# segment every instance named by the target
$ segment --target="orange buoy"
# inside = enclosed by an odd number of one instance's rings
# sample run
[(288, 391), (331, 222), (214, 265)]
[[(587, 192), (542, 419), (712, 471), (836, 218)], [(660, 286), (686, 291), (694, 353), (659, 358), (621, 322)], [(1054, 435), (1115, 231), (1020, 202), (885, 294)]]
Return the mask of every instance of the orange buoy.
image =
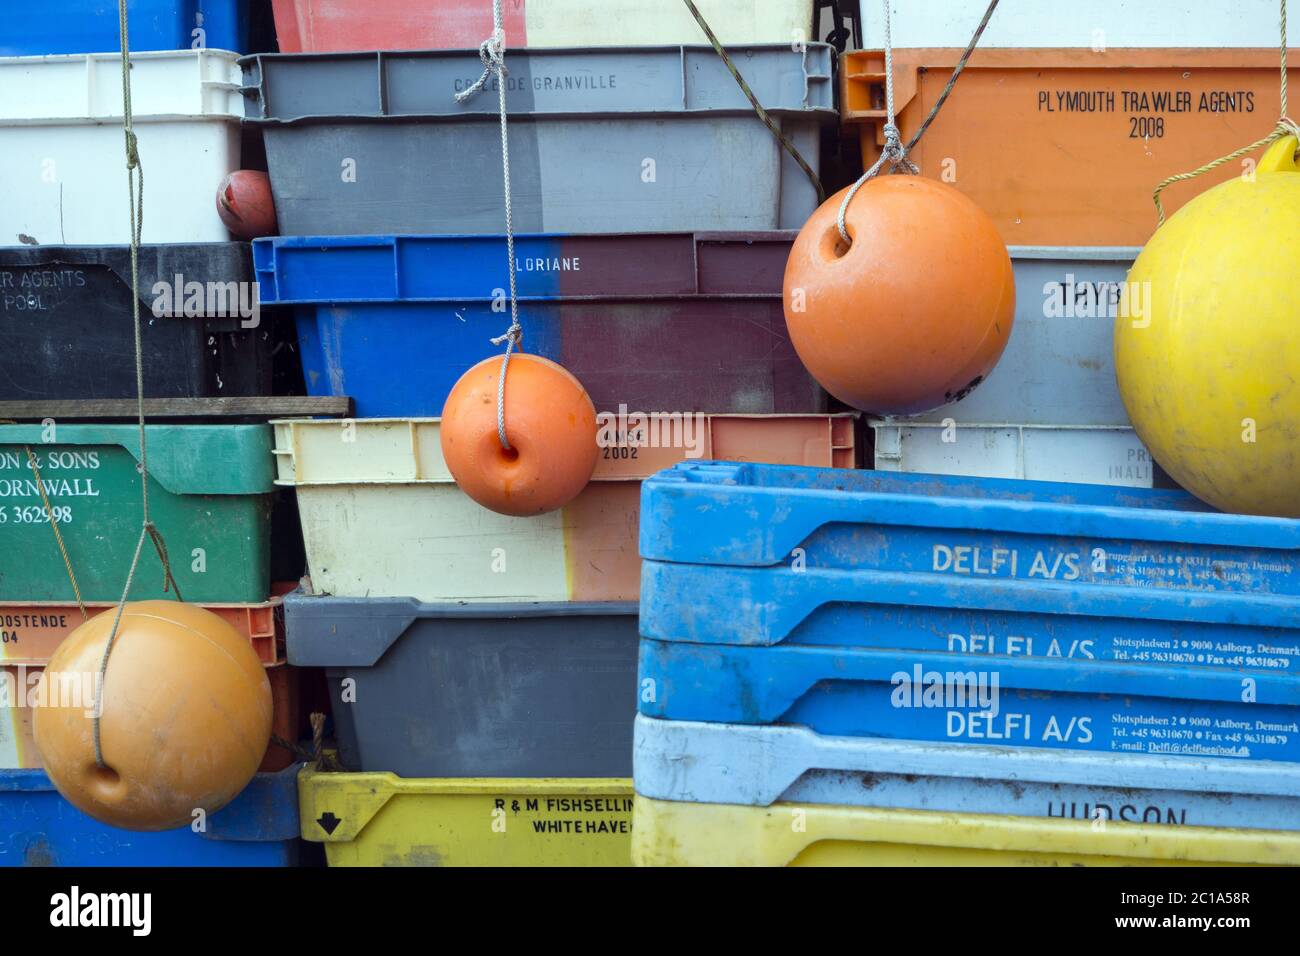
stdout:
[[(198, 606), (170, 601), (146, 601), (126, 604), (102, 686), (98, 680), (103, 652), (113, 626), (114, 609), (93, 617), (70, 634), (50, 658), (44, 674), (44, 697), (34, 711), (34, 736), (49, 777), (67, 801), (99, 821), (130, 830), (163, 830), (191, 824), (198, 809), (212, 814), (233, 799), (253, 777), (266, 751), (272, 727), (272, 696), (264, 670), (248, 640), (220, 617)], [(101, 738), (104, 767), (95, 760), (93, 710), (102, 693)]]
[(479, 504), (494, 511), (513, 516), (537, 515), (564, 506), (582, 491), (595, 469), (598, 453), (594, 404), (577, 378), (557, 363), (535, 355), (515, 353), (510, 360), (506, 377), (506, 433), (511, 449), (503, 448), (498, 435), (498, 382), (503, 360), (499, 356), (486, 359), (469, 369), (452, 388), (444, 407), (441, 426), (441, 447), (448, 467), (460, 488)]
[(882, 175), (866, 181), (849, 205), (845, 223), (852, 242), (846, 250), (836, 222), (846, 190), (827, 200), (805, 224), (793, 246), (784, 278), (785, 314), (793, 345), (808, 370), (829, 393), (854, 408), (880, 414), (913, 414), (960, 400), (988, 376), (1003, 352), (1012, 328), (1015, 302), (1014, 276), (1007, 249), (991, 219), (975, 203), (952, 187), (917, 175)]
[(245, 240), (276, 235), (278, 229), (269, 177), (266, 172), (254, 170), (238, 170), (228, 174), (223, 180), (217, 192), (217, 209), (222, 222), (235, 238)]

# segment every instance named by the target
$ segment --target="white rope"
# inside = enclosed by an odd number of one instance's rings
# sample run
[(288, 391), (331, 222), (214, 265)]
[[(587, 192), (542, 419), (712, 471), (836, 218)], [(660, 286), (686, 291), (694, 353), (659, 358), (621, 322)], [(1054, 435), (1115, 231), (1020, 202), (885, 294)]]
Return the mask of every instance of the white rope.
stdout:
[(506, 77), (508, 73), (504, 60), (505, 42), (501, 0), (493, 0), (494, 30), (492, 36), (481, 43), (479, 53), (485, 69), (477, 82), (455, 96), (457, 102), (464, 102), (484, 89), (493, 75), (497, 77), (499, 92), (499, 108), (503, 172), (503, 178), (511, 319), (511, 324), (504, 334), (490, 339), (493, 345), (507, 344), (498, 380), (497, 411), (498, 437), (503, 448), (509, 452), (512, 448), (506, 436), (505, 421), (505, 383), (511, 355), (522, 339), (522, 328), (518, 316), (516, 270), (514, 246), (506, 101)]
[(843, 199), (837, 217), (837, 226), (842, 239), (847, 245), (852, 242), (846, 227), (846, 215), (850, 202), (865, 183), (878, 174), (885, 164), (889, 163), (893, 172), (919, 173), (919, 168), (908, 158), (906, 149), (902, 144), (900, 132), (895, 120), (894, 82), (890, 0), (883, 0), (884, 14), (884, 47), (885, 57), (887, 122), (884, 128), (885, 142), (881, 155), (874, 165), (855, 182)]

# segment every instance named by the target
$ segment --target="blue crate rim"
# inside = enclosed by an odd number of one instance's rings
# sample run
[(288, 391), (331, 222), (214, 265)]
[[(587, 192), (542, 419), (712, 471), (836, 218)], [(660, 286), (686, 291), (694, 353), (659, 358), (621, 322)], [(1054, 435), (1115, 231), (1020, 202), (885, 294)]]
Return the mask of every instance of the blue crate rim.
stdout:
[[(709, 747), (692, 747), (694, 739), (733, 747), (743, 758), (736, 764), (768, 779), (761, 785), (738, 783), (732, 775), (715, 785), (735, 789), (738, 803), (769, 805), (805, 774), (815, 771), (872, 773), (1165, 791), (1187, 790), (1186, 778), (1195, 774), (1195, 790), (1202, 793), (1300, 797), (1300, 765), (1279, 761), (1076, 750), (825, 735), (798, 725), (751, 725), (670, 720), (637, 714), (634, 735), (634, 782), (637, 792), (656, 799), (682, 800), (681, 779), (667, 768), (676, 752), (688, 759), (693, 749), (706, 753)], [(664, 759), (664, 765), (651, 766), (651, 759)]]
[[(685, 461), (644, 480), (641, 534), (642, 558), (671, 561), (683, 558), (645, 550), (653, 535), (657, 496), (707, 501), (715, 510), (751, 511), (757, 502), (784, 499), (807, 505), (828, 503), (821, 514), (801, 516), (803, 523), (764, 527), (763, 540), (753, 542), (751, 560), (728, 562), (688, 561), (684, 563), (768, 566), (782, 562), (799, 543), (824, 526), (852, 520), (852, 509), (871, 505), (871, 517), (858, 519), (858, 523), (933, 528), (996, 530), (1009, 533), (1030, 533), (1236, 547), (1300, 549), (1300, 520), (1216, 512), (1187, 493), (1015, 479), (991, 479), (916, 473), (887, 473), (891, 482), (912, 485), (927, 483), (972, 483), (1015, 491), (1021, 496), (1050, 489), (1097, 495), (1106, 491), (1155, 500), (1177, 500), (1198, 505), (1198, 510), (1138, 509), (1118, 505), (1066, 504), (1028, 500), (973, 499), (956, 495), (922, 495), (897, 492), (853, 492), (840, 489), (774, 488), (745, 482), (754, 471), (820, 473), (844, 470), (715, 461)], [(1169, 516), (1178, 516), (1177, 528), (1166, 527)], [(1251, 541), (1241, 541), (1242, 530), (1257, 535)]]

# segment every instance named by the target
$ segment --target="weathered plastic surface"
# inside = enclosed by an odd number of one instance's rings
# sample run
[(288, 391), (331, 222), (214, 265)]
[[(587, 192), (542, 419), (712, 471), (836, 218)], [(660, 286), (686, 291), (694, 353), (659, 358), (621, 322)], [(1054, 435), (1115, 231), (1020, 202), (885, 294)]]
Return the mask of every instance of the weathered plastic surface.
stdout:
[(92, 820), (61, 797), (43, 770), (0, 770), (0, 866), (297, 866), (300, 831), (297, 785), (298, 764), (274, 774), (258, 774), (236, 800), (209, 818), (205, 833), (195, 833), (189, 827), (163, 832), (129, 832)]
[[(797, 462), (828, 467), (856, 468), (855, 413), (829, 415), (707, 415), (697, 419), (667, 419), (619, 420), (615, 415), (598, 421), (598, 442), (611, 441), (601, 447), (592, 481), (637, 480), (691, 457), (740, 461)], [(402, 419), (290, 419), (274, 421), (278, 484), (297, 487), (305, 485), (342, 485), (373, 482), (412, 484), (444, 484), (454, 480), (442, 456), (439, 419), (406, 418)]]
[(641, 695), (640, 712), (655, 718), (723, 723), (804, 725), (820, 734), (941, 742), (972, 742), (1011, 746), (1300, 762), (1300, 686), (1291, 674), (1243, 673), (1207, 668), (1072, 661), (963, 654), (931, 654), (855, 647), (700, 644), (645, 639), (640, 652), (639, 679), (655, 687), (654, 700)]
[[(0, 56), (16, 56), (110, 52), (120, 48), (118, 0), (46, 0), (36, 9), (14, 1), (0, 5)], [(201, 47), (242, 52), (247, 49), (249, 0), (129, 0), (127, 7), (131, 51), (168, 51)]]
[[(45, 663), (64, 638), (83, 623), (83, 618), (75, 602), (0, 604), (0, 663)], [(262, 663), (270, 665), (284, 660), (281, 602), (278, 596), (268, 601), (254, 604), (209, 604), (203, 605), (245, 635)], [(96, 602), (87, 604), (86, 609), (91, 617), (117, 607), (116, 603)]]
[(392, 598), (348, 599), (291, 594), (285, 598), (289, 659), (298, 666), (325, 667), (337, 702), (344, 680), (355, 690), (355, 699), (333, 707), (340, 759), (346, 770), (386, 771), (407, 777), (625, 777), (631, 774), (637, 643), (637, 606), (632, 603), (500, 605), (427, 604)]
[(875, 435), (874, 460), (876, 469), (885, 471), (1108, 485), (1139, 488), (1167, 487), (1172, 483), (1154, 461), (1131, 427), (1109, 426), (1064, 426), (1013, 424), (970, 424), (954, 419), (944, 422), (916, 422), (905, 419), (874, 419), (869, 422)]
[[(520, 318), (525, 350), (559, 362), (579, 378), (601, 411), (739, 413), (800, 413), (825, 411), (828, 399), (795, 355), (785, 324), (780, 284), (793, 233), (518, 237), (516, 244)], [(509, 283), (504, 237), (279, 238), (254, 242), (254, 259), (265, 302), (296, 304), (299, 347), (309, 394), (352, 396), (359, 417), (440, 416), (451, 388), (468, 367), (501, 351), (489, 341), (503, 331), (502, 296)]]
[(1102, 754), (963, 744), (929, 744), (906, 741), (820, 736), (802, 727), (766, 727), (659, 720), (638, 716), (635, 727), (634, 781), (638, 795), (661, 800), (765, 806), (783, 802), (1102, 821), (1300, 831), (1300, 767), (1288, 764), (1125, 754)]
[[(136, 398), (130, 252), (127, 246), (16, 246), (0, 249), (0, 331), (7, 346), (0, 354), (0, 400), (68, 400)], [(151, 398), (271, 395), (273, 342), (270, 321), (262, 318), (251, 286), (253, 278), (247, 243), (142, 246), (138, 255), (145, 396)]]
[(424, 601), (636, 601), (639, 593), (640, 564), (636, 546), (639, 487), (633, 482), (594, 482), (566, 507), (537, 517), (510, 517), (486, 510), (452, 484), (370, 484), (298, 487), (297, 496), (308, 563), (315, 591), (326, 594), (361, 597), (412, 597)]
[[(511, 517), (485, 510), (440, 474), (433, 449), (441, 449), (424, 428), (406, 423), (363, 425), (349, 431), (333, 422), (300, 433), (310, 443), (300, 448), (309, 470), (294, 484), (308, 564), (317, 593), (362, 597), (412, 597), (424, 601), (637, 601), (641, 565), (637, 553), (640, 481), (628, 480), (640, 459), (622, 459), (622, 454), (641, 450), (615, 446), (599, 468), (609, 480), (594, 480), (565, 508), (535, 517)], [(832, 416), (791, 419), (780, 417), (729, 420), (725, 436), (688, 418), (693, 434), (678, 433), (701, 451), (704, 437), (713, 440), (713, 452), (747, 458), (767, 456), (792, 463), (846, 464), (856, 460), (851, 419)], [(679, 453), (670, 430), (659, 432), (660, 447), (645, 449), (654, 456)], [(283, 444), (278, 457), (283, 475), (287, 468)], [(796, 431), (805, 437), (801, 442), (787, 440)], [(768, 437), (769, 426), (774, 427), (781, 440)]]
[(1125, 278), (1140, 248), (1011, 247), (1010, 251), (1016, 280), (1016, 316), (1008, 344), (992, 373), (961, 401), (918, 415), (890, 420), (898, 423), (955, 421), (958, 427), (1010, 423), (1034, 425), (1131, 427), (1115, 381), (1112, 327), (1122, 300), (1137, 306), (1134, 317), (1141, 315), (1142, 300), (1124, 289)]
[[(0, 769), (43, 769), (44, 760), (36, 744), (33, 728), (34, 703), (40, 700), (39, 682), (44, 669), (42, 664), (0, 662), (0, 697), (5, 703), (0, 709)], [(272, 734), (286, 741), (298, 741), (303, 723), (301, 688), (302, 671), (282, 663), (266, 665), (266, 674), (270, 684), (273, 706)], [(275, 772), (287, 767), (296, 758), (289, 750), (271, 741), (268, 745), (259, 768), (260, 772)]]
[[(946, 179), (977, 202), (994, 220), (1008, 245), (1135, 246), (1144, 244), (1158, 226), (1151, 195), (1156, 184), (1255, 142), (1272, 127), (1280, 111), (1277, 9), (1270, 9), (1252, 20), (1233, 9), (1234, 21), (1266, 29), (1269, 35), (1253, 49), (1226, 49), (1217, 39), (1198, 49), (1190, 38), (1173, 48), (1134, 48), (1127, 21), (1122, 32), (1103, 35), (1100, 50), (1092, 49), (1094, 38), (1082, 37), (1061, 48), (1013, 49), (981, 46), (971, 57), (953, 97), (909, 155), (926, 176)], [(894, 59), (897, 120), (905, 143), (916, 132), (948, 80), (978, 19), (975, 15), (960, 41), (939, 49), (907, 48), (895, 37)], [(840, 70), (842, 111), (846, 123), (859, 124), (864, 162), (870, 165), (880, 153), (884, 122), (884, 52), (874, 50), (845, 53)], [(1230, 162), (1192, 182), (1174, 186), (1163, 193), (1166, 212), (1171, 214), (1194, 196), (1243, 172), (1242, 162)], [(1133, 18), (1169, 32), (1203, 20), (1200, 12), (1165, 21), (1145, 8)], [(1008, 130), (1015, 130), (1015, 173), (1009, 176), (1004, 163)], [(1038, 18), (1016, 15), (1002, 21), (1029, 24)]]
[[(272, 0), (281, 53), (425, 49), (475, 49), (493, 30), (491, 4), (468, 3), (458, 0)], [(660, 0), (516, 0), (502, 5), (507, 48), (574, 46), (590, 47), (700, 42), (704, 34), (685, 6), (664, 5)], [(723, 43), (728, 45), (808, 40), (813, 22), (813, 0), (699, 0), (698, 6)]]
[[(141, 528), (138, 427), (133, 425), (54, 425), (0, 425), (0, 502), (6, 546), (0, 553), (0, 602), (75, 601), (75, 595), (25, 449), (33, 451), (84, 599), (93, 602), (119, 601)], [(184, 600), (200, 603), (261, 603), (270, 595), (270, 505), (274, 479), (271, 429), (265, 426), (211, 425), (149, 425), (150, 515), (167, 542), (172, 570)], [(129, 597), (136, 600), (175, 597), (163, 590), (163, 572), (155, 549), (146, 542)]]
[(634, 806), (633, 862), (641, 866), (1073, 866), (1300, 865), (1300, 835), (1294, 832), (1238, 830), (1209, 827), (1177, 827), (1117, 822), (1098, 829), (1092, 821), (797, 804), (760, 807), (659, 801), (638, 795)]
[(1006, 480), (692, 461), (661, 473), (643, 484), (642, 556), (651, 560), (749, 567), (788, 565), (797, 546), (807, 568), (937, 575), (951, 581), (1056, 582), (1079, 594), (1103, 585), (1143, 588), (1153, 606), (1186, 607), (1198, 593), (1240, 595), (1242, 605), (1277, 599), (1279, 610), (1291, 608), (1300, 596), (1300, 521), (1218, 513), (1185, 492)]
[(324, 843), (329, 866), (559, 866), (629, 866), (633, 802), (631, 779), (402, 779), (390, 773), (319, 773), (304, 768), (299, 779), (302, 835), (305, 840)]
[[(858, 570), (850, 573), (824, 568), (732, 568), (645, 561), (642, 578), (642, 634), (660, 639), (757, 645), (857, 647), (1072, 661), (1114, 661), (1123, 663), (1216, 668), (1244, 673), (1296, 674), (1300, 669), (1300, 615), (1294, 598), (1205, 593), (1190, 595), (1156, 591), (1147, 586), (1078, 588), (1047, 581), (1006, 581), (922, 573)], [(730, 597), (721, 609), (709, 597), (721, 592)]]
[[(121, 127), (122, 89), (119, 52), (49, 57), (0, 58), (0, 180), (9, 184), (8, 200), (0, 207), (0, 245), (97, 245), (130, 243), (128, 192), (123, 178), (125, 157)], [(230, 236), (219, 217), (214, 197), (223, 176), (240, 168), (242, 101), (239, 91), (240, 71), (235, 53), (209, 49), (131, 54), (133, 115), (142, 165), (147, 171), (142, 239), (146, 243), (226, 242)]]
[[(510, 142), (513, 224), (519, 232), (574, 233), (798, 229), (817, 205), (816, 191), (807, 177), (756, 114), (711, 47), (515, 50), (510, 57), (506, 107), (512, 119)], [(461, 104), (455, 100), (483, 71), (476, 51), (427, 51), (377, 54), (263, 55), (243, 59), (251, 122), (262, 125), (279, 229), (284, 235), (493, 234), (504, 232), (501, 147), (495, 83)], [(810, 164), (818, 164), (820, 126), (835, 119), (831, 86), (831, 47), (811, 43), (801, 52), (787, 44), (734, 47), (730, 52), (758, 99)]]

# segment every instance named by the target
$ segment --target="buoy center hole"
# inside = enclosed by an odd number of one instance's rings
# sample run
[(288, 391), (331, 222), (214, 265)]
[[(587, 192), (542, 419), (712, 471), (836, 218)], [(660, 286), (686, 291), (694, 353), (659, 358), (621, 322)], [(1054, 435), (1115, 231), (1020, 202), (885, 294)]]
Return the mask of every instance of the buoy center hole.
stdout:
[(116, 796), (122, 785), (122, 781), (119, 773), (111, 767), (95, 765), (91, 771), (91, 779), (94, 787), (102, 797), (109, 797)]
[(518, 449), (514, 447), (506, 448), (502, 447), (500, 450), (501, 459), (505, 462), (512, 464), (518, 461), (519, 457), (519, 453)]
[(823, 238), (821, 246), (822, 255), (825, 259), (834, 260), (842, 259), (850, 250), (852, 243), (850, 235), (850, 241), (846, 241), (837, 228), (831, 228)]

